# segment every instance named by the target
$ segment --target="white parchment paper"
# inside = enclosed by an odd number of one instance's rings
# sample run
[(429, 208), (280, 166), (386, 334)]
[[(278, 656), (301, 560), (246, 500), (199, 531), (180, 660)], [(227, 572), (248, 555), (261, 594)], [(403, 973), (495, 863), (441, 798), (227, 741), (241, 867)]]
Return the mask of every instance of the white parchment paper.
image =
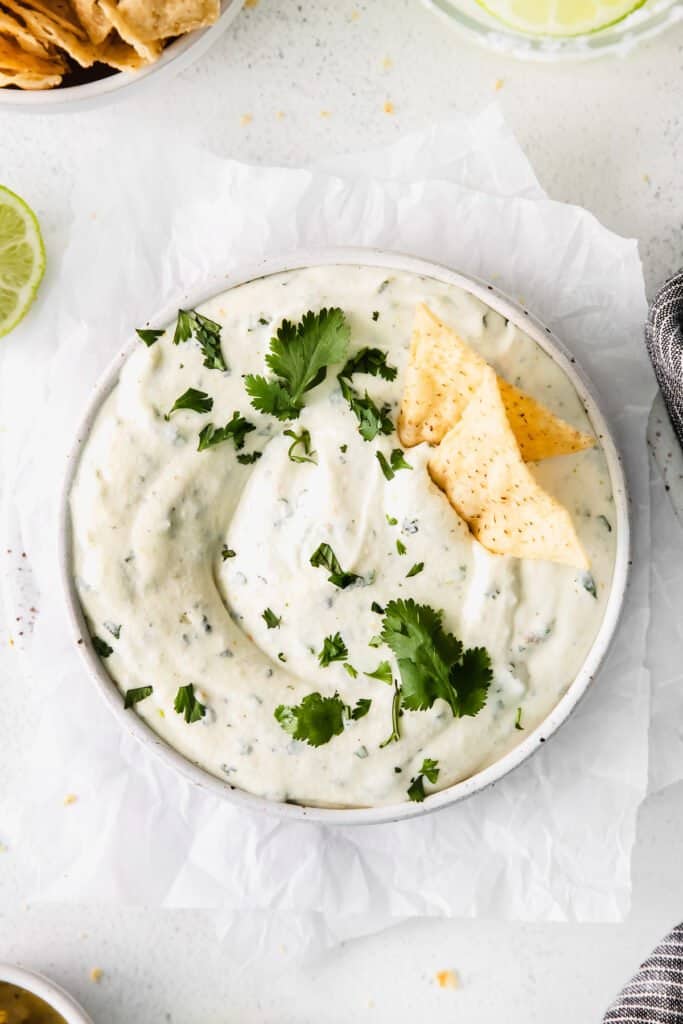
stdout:
[[(12, 551), (6, 581), (31, 687), (41, 688), (42, 714), (17, 793), (0, 795), (10, 840), (26, 859), (30, 891), (19, 896), (54, 900), (105, 901), (214, 908), (256, 948), (256, 940), (278, 940), (286, 931), (290, 951), (370, 931), (411, 915), (485, 915), (540, 920), (615, 921), (623, 917), (629, 907), (630, 861), (637, 809), (646, 789), (649, 698), (644, 646), (648, 617), (649, 507), (645, 423), (654, 388), (640, 337), (646, 301), (636, 244), (612, 235), (584, 211), (547, 200), (497, 110), (475, 117), (457, 117), (380, 151), (313, 170), (248, 167), (152, 137), (127, 146), (114, 165), (95, 154), (74, 185), (71, 223), (53, 246), (51, 271), (36, 311), (1, 353), (7, 544)], [(412, 253), (490, 280), (543, 318), (572, 349), (590, 376), (625, 457), (632, 499), (635, 561), (625, 610), (615, 643), (595, 684), (566, 726), (532, 759), (492, 789), (461, 805), (413, 822), (341, 830), (247, 814), (197, 791), (149, 756), (119, 728), (94, 691), (70, 645), (56, 579), (55, 511), (65, 452), (93, 383), (132, 330), (169, 301), (181, 301), (265, 255), (330, 244), (373, 246)], [(65, 808), (67, 792), (79, 799)]]

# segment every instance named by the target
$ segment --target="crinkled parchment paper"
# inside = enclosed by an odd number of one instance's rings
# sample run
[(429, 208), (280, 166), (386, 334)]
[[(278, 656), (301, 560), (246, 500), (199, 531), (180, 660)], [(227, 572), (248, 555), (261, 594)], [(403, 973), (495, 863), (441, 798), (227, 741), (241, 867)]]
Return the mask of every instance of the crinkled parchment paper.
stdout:
[[(42, 693), (42, 714), (17, 792), (1, 795), (5, 831), (26, 862), (28, 890), (22, 898), (76, 901), (113, 901), (216, 909), (254, 943), (287, 933), (290, 950), (374, 930), (411, 915), (482, 915), (533, 920), (616, 921), (629, 907), (630, 863), (636, 812), (647, 786), (649, 685), (645, 662), (650, 544), (646, 420), (654, 389), (640, 336), (646, 301), (636, 243), (612, 235), (585, 211), (548, 200), (497, 110), (474, 117), (458, 117), (378, 151), (313, 170), (249, 167), (153, 137), (125, 147), (115, 165), (96, 156), (78, 179), (71, 224), (63, 233), (37, 310), (2, 352), (2, 425), (4, 430), (7, 545), (15, 553), (4, 562), (12, 622), (19, 615), (29, 685)], [(539, 753), (499, 784), (463, 804), (412, 822), (338, 830), (246, 813), (192, 788), (126, 736), (97, 696), (70, 644), (56, 574), (56, 505), (66, 450), (97, 376), (135, 328), (165, 304), (208, 289), (265, 255), (322, 245), (366, 245), (412, 253), (487, 279), (525, 304), (557, 332), (589, 374), (625, 457), (632, 498), (635, 562), (619, 633), (599, 677), (569, 722)], [(79, 799), (65, 810), (63, 796), (71, 791)]]

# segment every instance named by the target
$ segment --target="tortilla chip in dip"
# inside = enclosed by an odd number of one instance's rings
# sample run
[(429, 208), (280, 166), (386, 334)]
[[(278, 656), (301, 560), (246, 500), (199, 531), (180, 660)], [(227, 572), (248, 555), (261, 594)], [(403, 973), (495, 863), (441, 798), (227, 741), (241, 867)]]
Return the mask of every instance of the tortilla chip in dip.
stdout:
[(542, 559), (584, 569), (588, 568), (588, 560), (577, 536), (568, 511), (541, 487), (524, 461), (510, 423), (495, 372), (489, 367), (483, 372), (481, 382), (456, 425), (447, 432), (429, 460), (429, 471), (434, 481), (445, 493), (454, 509), (469, 526), (474, 536), (486, 549), (495, 554), (531, 559)]
[[(419, 304), (416, 312), (398, 426), (399, 437), (407, 448), (425, 441), (436, 445), (458, 421), (477, 390), (488, 366), (487, 362), (446, 325), (424, 304)], [(501, 379), (500, 386), (503, 401), (524, 461), (532, 461), (581, 451), (594, 445), (595, 438), (577, 430), (523, 392)]]

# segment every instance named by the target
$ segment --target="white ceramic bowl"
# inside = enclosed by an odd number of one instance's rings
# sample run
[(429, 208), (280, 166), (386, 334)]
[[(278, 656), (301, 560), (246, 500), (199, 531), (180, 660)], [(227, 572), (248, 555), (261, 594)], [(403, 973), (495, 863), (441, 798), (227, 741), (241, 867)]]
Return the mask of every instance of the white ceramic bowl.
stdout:
[(40, 998), (64, 1018), (65, 1024), (93, 1024), (92, 1020), (65, 990), (41, 974), (10, 965), (0, 964), (0, 980), (24, 989)]
[(498, 762), (467, 779), (427, 797), (423, 803), (408, 803), (372, 808), (321, 808), (269, 801), (236, 788), (190, 762), (161, 739), (141, 718), (123, 708), (121, 693), (92, 648), (89, 633), (79, 601), (72, 572), (72, 545), (69, 496), (80, 453), (102, 403), (116, 384), (122, 366), (139, 341), (133, 337), (114, 360), (88, 400), (87, 409), (68, 459), (60, 507), (59, 538), (60, 573), (67, 611), (75, 642), (95, 686), (121, 725), (166, 764), (203, 789), (236, 804), (280, 817), (342, 825), (378, 823), (415, 817), (459, 801), (478, 792), (502, 778), (541, 746), (567, 719), (591, 683), (610, 645), (619, 617), (626, 588), (630, 550), (629, 512), (626, 485), (621, 461), (609, 429), (582, 371), (558, 339), (530, 314), (488, 284), (460, 274), (450, 269), (402, 254), (366, 249), (346, 249), (300, 252), (286, 258), (268, 260), (216, 281), (200, 295), (178, 295), (176, 301), (150, 320), (150, 326), (166, 327), (175, 318), (178, 307), (197, 306), (221, 291), (267, 275), (310, 266), (346, 264), (380, 267), (431, 277), (466, 290), (517, 325), (560, 365), (580, 396), (606, 457), (615, 502), (617, 543), (613, 578), (603, 620), (589, 654), (574, 682), (542, 724)]
[(244, 0), (222, 0), (220, 17), (214, 25), (182, 36), (166, 47), (157, 61), (134, 72), (117, 72), (105, 78), (83, 84), (38, 91), (28, 91), (0, 88), (0, 109), (7, 108), (20, 112), (41, 113), (73, 112), (107, 104), (139, 93), (141, 89), (160, 84), (171, 76), (180, 73), (202, 56), (236, 17), (244, 4)]

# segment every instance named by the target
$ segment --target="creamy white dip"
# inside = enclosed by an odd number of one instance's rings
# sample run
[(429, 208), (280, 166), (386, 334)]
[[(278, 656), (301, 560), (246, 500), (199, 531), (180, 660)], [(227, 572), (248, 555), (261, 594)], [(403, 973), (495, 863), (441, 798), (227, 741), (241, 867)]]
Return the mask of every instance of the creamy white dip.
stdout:
[[(270, 339), (283, 318), (298, 321), (305, 311), (339, 305), (351, 324), (350, 352), (376, 345), (400, 371), (393, 383), (365, 375), (354, 378), (354, 387), (389, 405), (395, 423), (415, 306), (423, 300), (505, 376), (578, 428), (592, 430), (579, 398), (563, 371), (530, 338), (470, 294), (432, 279), (368, 267), (328, 266), (274, 275), (236, 288), (202, 306), (200, 312), (220, 323), (228, 373), (206, 368), (196, 341), (172, 345), (173, 326), (150, 348), (140, 343), (122, 369), (117, 385), (101, 407), (81, 455), (71, 496), (76, 586), (91, 630), (114, 649), (104, 664), (122, 691), (151, 684), (154, 693), (131, 709), (188, 759), (235, 786), (273, 800), (337, 806), (371, 806), (403, 801), (425, 757), (439, 761), (440, 775), (427, 792), (454, 784), (500, 759), (544, 719), (572, 683), (596, 636), (608, 597), (615, 555), (616, 525), (609, 475), (601, 448), (533, 465), (538, 481), (568, 507), (591, 564), (591, 575), (556, 564), (491, 555), (477, 543), (427, 473), (427, 445), (404, 452), (411, 467), (386, 480), (375, 454), (400, 447), (396, 433), (365, 442), (331, 368), (324, 383), (309, 392), (295, 430), (309, 429), (318, 464), (291, 462), (285, 423), (255, 412), (244, 389), (243, 374), (264, 372)], [(486, 646), (495, 672), (484, 709), (475, 717), (455, 718), (441, 699), (429, 710), (403, 713), (400, 740), (381, 747), (391, 731), (392, 686), (364, 675), (392, 656), (388, 648), (368, 646), (382, 624), (372, 605), (409, 597), (444, 611), (444, 626), (469, 646)], [(363, 697), (373, 700), (368, 714), (318, 748), (290, 738), (273, 716), (278, 704), (294, 705), (313, 691), (354, 704)], [(197, 434), (207, 423), (226, 424), (236, 409), (256, 426), (243, 450), (264, 453), (253, 465), (240, 465), (230, 441), (198, 453)], [(330, 585), (326, 570), (310, 566), (310, 557), (321, 542), (330, 543), (343, 569), (363, 576), (362, 582), (343, 590)], [(321, 668), (317, 657), (325, 637), (340, 632), (358, 677), (354, 679), (339, 661)], [(168, 421), (164, 416), (188, 386), (206, 392), (215, 399), (212, 412), (177, 411)], [(207, 711), (201, 720), (189, 723), (173, 709), (177, 690), (191, 683)], [(262, 615), (268, 607), (282, 622), (269, 629)], [(410, 579), (406, 573), (419, 561), (425, 569)]]

